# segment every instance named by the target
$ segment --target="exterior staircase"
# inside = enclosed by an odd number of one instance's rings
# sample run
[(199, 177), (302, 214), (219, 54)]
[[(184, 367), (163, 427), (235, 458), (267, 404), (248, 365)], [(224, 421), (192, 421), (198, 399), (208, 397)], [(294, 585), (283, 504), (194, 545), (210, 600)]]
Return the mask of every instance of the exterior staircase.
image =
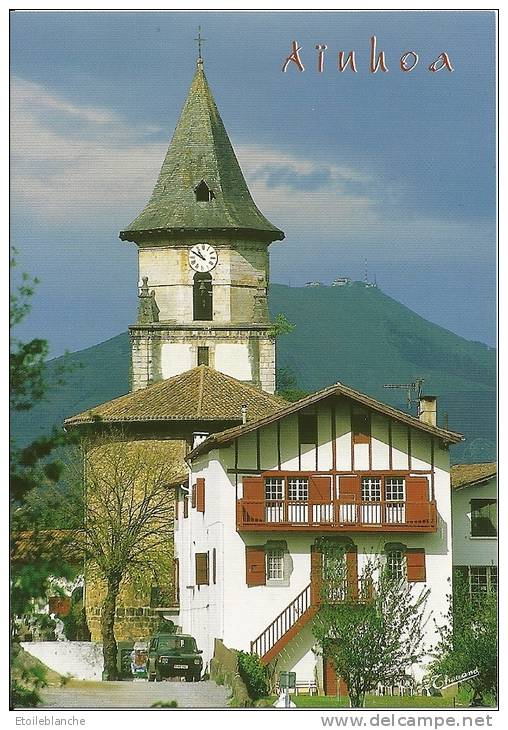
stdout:
[(265, 629), (251, 644), (251, 653), (257, 654), (264, 664), (268, 664), (289, 642), (318, 611), (318, 603), (314, 584), (309, 584)]

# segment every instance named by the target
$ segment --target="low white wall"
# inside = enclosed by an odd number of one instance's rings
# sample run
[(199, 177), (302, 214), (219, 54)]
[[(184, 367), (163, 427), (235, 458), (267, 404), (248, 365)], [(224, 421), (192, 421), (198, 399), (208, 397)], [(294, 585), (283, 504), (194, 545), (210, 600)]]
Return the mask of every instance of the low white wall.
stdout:
[(81, 642), (48, 641), (44, 642), (21, 642), (22, 649), (39, 660), (51, 669), (64, 676), (70, 674), (74, 678), (81, 680), (101, 681), (103, 668), (102, 645), (97, 643), (89, 642)]

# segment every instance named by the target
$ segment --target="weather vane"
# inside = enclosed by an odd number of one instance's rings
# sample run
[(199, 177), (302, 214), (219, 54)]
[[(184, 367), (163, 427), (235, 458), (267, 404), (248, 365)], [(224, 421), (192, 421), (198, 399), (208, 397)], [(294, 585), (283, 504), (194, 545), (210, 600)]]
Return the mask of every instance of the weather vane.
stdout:
[(198, 43), (198, 61), (202, 61), (202, 43), (207, 40), (201, 36), (201, 26), (198, 26), (198, 34), (197, 38), (193, 39)]

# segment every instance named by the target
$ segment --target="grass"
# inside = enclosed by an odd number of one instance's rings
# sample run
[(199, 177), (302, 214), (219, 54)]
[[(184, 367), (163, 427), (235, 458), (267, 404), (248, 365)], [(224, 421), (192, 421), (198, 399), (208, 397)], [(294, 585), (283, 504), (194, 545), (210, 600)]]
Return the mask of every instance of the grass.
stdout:
[[(402, 708), (439, 708), (466, 707), (467, 703), (462, 704), (457, 698), (455, 702), (453, 697), (435, 696), (430, 697), (416, 696), (412, 697), (386, 696), (367, 695), (365, 705), (366, 709), (373, 708), (393, 709)], [(301, 694), (297, 696), (291, 695), (292, 700), (298, 708), (349, 708), (349, 699), (346, 697), (324, 696), (311, 696), (307, 694)], [(272, 696), (266, 703), (263, 700), (263, 706), (272, 706), (277, 698)]]

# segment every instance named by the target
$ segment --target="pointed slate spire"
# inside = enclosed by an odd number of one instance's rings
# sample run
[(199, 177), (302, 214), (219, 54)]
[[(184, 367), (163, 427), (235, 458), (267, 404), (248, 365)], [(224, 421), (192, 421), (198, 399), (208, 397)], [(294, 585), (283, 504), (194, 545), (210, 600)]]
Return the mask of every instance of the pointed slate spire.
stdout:
[(267, 241), (282, 240), (285, 234), (270, 223), (257, 208), (251, 196), (209, 87), (203, 68), (203, 61), (199, 57), (196, 71), (184, 106), (150, 200), (142, 212), (120, 235), (121, 240), (136, 241), (159, 233), (180, 234), (187, 232), (203, 230), (218, 232), (231, 231), (250, 232)]

